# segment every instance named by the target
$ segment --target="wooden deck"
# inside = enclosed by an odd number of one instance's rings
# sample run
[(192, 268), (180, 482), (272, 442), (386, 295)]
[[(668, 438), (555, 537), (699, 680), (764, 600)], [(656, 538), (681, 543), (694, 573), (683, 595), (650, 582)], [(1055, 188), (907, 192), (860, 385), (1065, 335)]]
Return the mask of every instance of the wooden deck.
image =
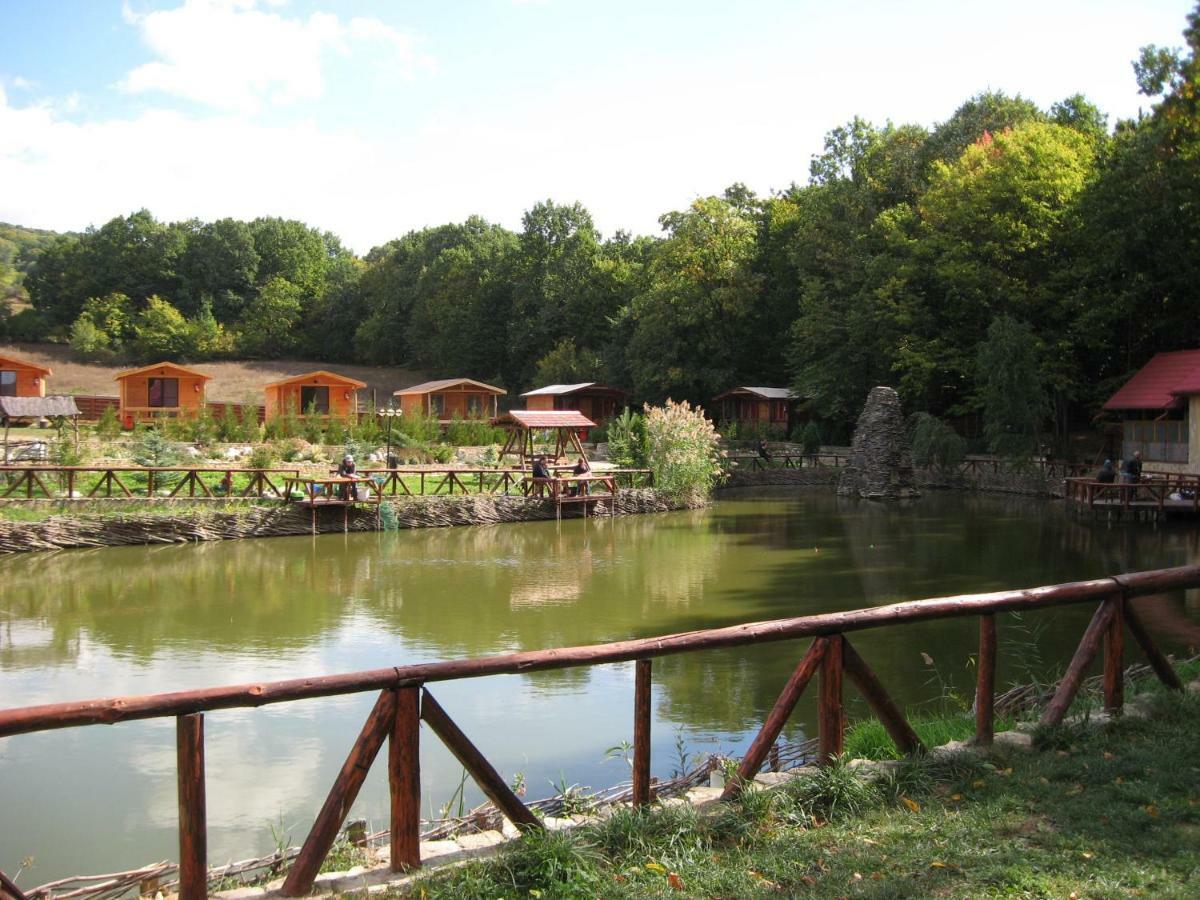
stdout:
[(1137, 484), (1100, 482), (1090, 478), (1065, 478), (1065, 497), (1069, 505), (1078, 512), (1087, 513), (1110, 520), (1121, 519), (1156, 522), (1172, 518), (1200, 518), (1200, 475), (1149, 473)]

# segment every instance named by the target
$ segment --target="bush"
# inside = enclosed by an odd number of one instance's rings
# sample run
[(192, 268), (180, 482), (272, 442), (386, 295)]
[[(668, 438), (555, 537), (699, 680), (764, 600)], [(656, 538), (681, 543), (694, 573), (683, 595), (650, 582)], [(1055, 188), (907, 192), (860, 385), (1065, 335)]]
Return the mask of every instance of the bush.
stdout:
[(608, 428), (608, 456), (611, 463), (624, 468), (639, 468), (645, 466), (645, 420), (642, 416), (627, 408), (621, 414), (610, 422)]
[(334, 419), (329, 422), (325, 431), (325, 443), (331, 446), (344, 444), (349, 436), (348, 430), (345, 425), (341, 421)]
[(255, 447), (252, 452), (247, 461), (248, 467), (254, 469), (270, 469), (274, 464), (275, 460), (272, 448), (268, 445), (264, 444)]
[(201, 445), (205, 445), (212, 442), (217, 437), (217, 427), (210, 408), (205, 404), (196, 416), (186, 421), (189, 427), (191, 441)]
[(705, 502), (720, 472), (718, 443), (719, 436), (711, 422), (699, 408), (693, 408), (688, 402), (676, 403), (668, 399), (663, 407), (645, 407), (645, 456), (654, 476), (656, 489), (673, 501), (688, 506), (699, 506)]
[(254, 442), (260, 439), (264, 430), (258, 420), (258, 407), (250, 402), (242, 405), (240, 412), (239, 428), (237, 434), (237, 440), (250, 442)]
[(95, 431), (97, 436), (105, 440), (113, 440), (121, 434), (121, 425), (115, 405), (106, 405), (95, 425)]
[(431, 443), (439, 440), (442, 435), (442, 430), (437, 418), (422, 412), (402, 415), (398, 424), (398, 430), (417, 443)]
[[(377, 445), (383, 441), (383, 431), (375, 415), (367, 415), (359, 422), (351, 426), (347, 440), (352, 439), (371, 446)], [(393, 445), (398, 445), (401, 432), (393, 426)]]
[(929, 413), (919, 412), (910, 417), (908, 429), (914, 467), (934, 467), (943, 471), (957, 467), (965, 459), (966, 451), (966, 442), (947, 424)]
[(811, 455), (818, 453), (822, 444), (822, 437), (820, 428), (816, 422), (810, 420), (805, 426), (800, 436), (800, 442), (802, 445), (804, 453)]
[(47, 317), (37, 310), (32, 308), (27, 308), (9, 318), (6, 323), (7, 327), (8, 339), (15, 342), (39, 342), (44, 341), (50, 336), (51, 326)]
[(174, 447), (157, 429), (146, 426), (141, 426), (136, 445), (132, 454), (133, 461), (139, 465), (149, 467), (164, 467), (174, 465), (177, 461), (177, 455)]

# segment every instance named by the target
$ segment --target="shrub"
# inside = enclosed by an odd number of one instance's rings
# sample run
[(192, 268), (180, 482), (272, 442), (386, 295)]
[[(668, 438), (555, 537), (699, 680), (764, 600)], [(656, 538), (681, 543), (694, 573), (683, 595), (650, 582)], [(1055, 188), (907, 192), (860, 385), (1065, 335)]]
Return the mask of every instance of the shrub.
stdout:
[(198, 444), (204, 445), (213, 441), (217, 434), (217, 428), (210, 408), (206, 404), (200, 410), (198, 414), (187, 421), (190, 431), (190, 440)]
[(929, 413), (919, 412), (910, 417), (908, 429), (912, 455), (914, 465), (920, 467), (935, 467), (943, 471), (957, 466), (964, 460), (966, 452), (966, 442), (949, 425)]
[(406, 414), (401, 417), (397, 427), (399, 431), (418, 443), (429, 443), (439, 440), (442, 434), (440, 424), (436, 418), (421, 412)]
[[(375, 415), (367, 415), (359, 422), (350, 427), (348, 437), (368, 445), (378, 445), (383, 439), (383, 431)], [(400, 431), (393, 426), (393, 445), (399, 444)]]
[(627, 408), (608, 424), (608, 455), (611, 462), (620, 467), (629, 468), (641, 467), (645, 465), (645, 422), (644, 417)]
[(325, 443), (332, 446), (344, 444), (349, 436), (346, 426), (340, 421), (335, 419), (330, 421), (325, 431)]
[(240, 412), (240, 421), (237, 436), (237, 440), (252, 442), (259, 440), (262, 435), (263, 429), (258, 420), (258, 407), (250, 402), (242, 405)]
[(113, 440), (121, 434), (121, 426), (117, 411), (117, 407), (113, 405), (106, 405), (95, 425), (95, 433), (104, 440)]
[(164, 467), (174, 465), (178, 459), (174, 446), (155, 428), (142, 426), (132, 456), (133, 461), (139, 465), (149, 467)]
[(248, 467), (254, 469), (268, 469), (272, 467), (275, 461), (272, 449), (269, 445), (263, 444), (255, 447), (252, 452), (247, 461)]
[(653, 472), (656, 489), (675, 502), (688, 506), (699, 506), (705, 502), (720, 471), (718, 443), (719, 437), (712, 423), (699, 408), (694, 408), (687, 402), (676, 403), (668, 399), (663, 407), (645, 407), (645, 460)]
[(217, 440), (223, 442), (233, 442), (238, 440), (240, 436), (240, 424), (236, 414), (230, 405), (226, 404), (220, 416), (215, 419), (215, 431)]
[(804, 453), (811, 455), (816, 454), (820, 450), (822, 443), (822, 437), (820, 428), (816, 422), (810, 420), (805, 426), (800, 436), (800, 442), (802, 445)]

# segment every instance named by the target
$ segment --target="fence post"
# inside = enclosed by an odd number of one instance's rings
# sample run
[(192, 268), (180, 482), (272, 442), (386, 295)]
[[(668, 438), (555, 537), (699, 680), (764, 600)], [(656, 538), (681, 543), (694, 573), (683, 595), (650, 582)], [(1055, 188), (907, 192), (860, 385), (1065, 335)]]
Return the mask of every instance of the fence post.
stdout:
[(207, 862), (205, 773), (204, 758), (203, 713), (194, 713), (177, 717), (177, 770), (179, 837), (179, 895), (182, 900), (202, 900), (208, 895), (207, 884), (208, 869)]
[(979, 631), (979, 653), (977, 661), (977, 685), (975, 699), (976, 732), (975, 743), (984, 746), (992, 744), (994, 735), (994, 703), (997, 635), (995, 617), (991, 612), (980, 616)]
[(1111, 713), (1119, 712), (1123, 706), (1124, 694), (1123, 627), (1125, 598), (1121, 596), (1113, 599), (1114, 613), (1104, 636), (1104, 659), (1103, 676), (1105, 709)]
[(638, 659), (635, 664), (634, 743), (632, 781), (632, 798), (634, 806), (641, 806), (650, 803), (651, 723), (651, 682), (652, 664), (650, 659)]
[(1098, 652), (1104, 636), (1109, 629), (1115, 610), (1114, 603), (1120, 595), (1103, 600), (1096, 610), (1056, 691), (1054, 696), (1040, 718), (1040, 724), (1047, 726), (1056, 726), (1061, 723), (1080, 686), (1086, 669)]
[(843, 637), (839, 634), (829, 636), (820, 666), (818, 762), (823, 765), (829, 764), (832, 758), (841, 754), (844, 746), (844, 717), (842, 683), (843, 667)]
[(396, 714), (390, 738), (388, 767), (391, 808), (390, 837), (390, 865), (393, 872), (400, 872), (420, 866), (419, 833), (420, 807), (419, 729), (420, 719), (420, 687), (395, 688)]

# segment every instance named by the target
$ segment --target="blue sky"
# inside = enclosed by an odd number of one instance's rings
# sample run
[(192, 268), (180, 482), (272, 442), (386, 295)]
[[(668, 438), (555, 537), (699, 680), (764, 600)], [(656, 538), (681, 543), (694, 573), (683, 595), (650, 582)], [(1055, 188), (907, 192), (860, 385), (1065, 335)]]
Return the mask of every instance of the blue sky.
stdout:
[(1144, 43), (1178, 46), (1191, 2), (1172, 0), (885, 2), (595, 0), (125, 0), (0, 0), (0, 220), (56, 229), (80, 229), (145, 206), (161, 219), (290, 216), (334, 232), (359, 253), (412, 229), (478, 215), (517, 228), (523, 211), (540, 199), (584, 203), (604, 232), (658, 233), (657, 216), (740, 180), (762, 194), (803, 180), (826, 131), (854, 117), (934, 125), (972, 95), (987, 88), (1023, 94), (1043, 106), (1082, 91), (1116, 121), (1149, 106), (1136, 90), (1130, 63)]

